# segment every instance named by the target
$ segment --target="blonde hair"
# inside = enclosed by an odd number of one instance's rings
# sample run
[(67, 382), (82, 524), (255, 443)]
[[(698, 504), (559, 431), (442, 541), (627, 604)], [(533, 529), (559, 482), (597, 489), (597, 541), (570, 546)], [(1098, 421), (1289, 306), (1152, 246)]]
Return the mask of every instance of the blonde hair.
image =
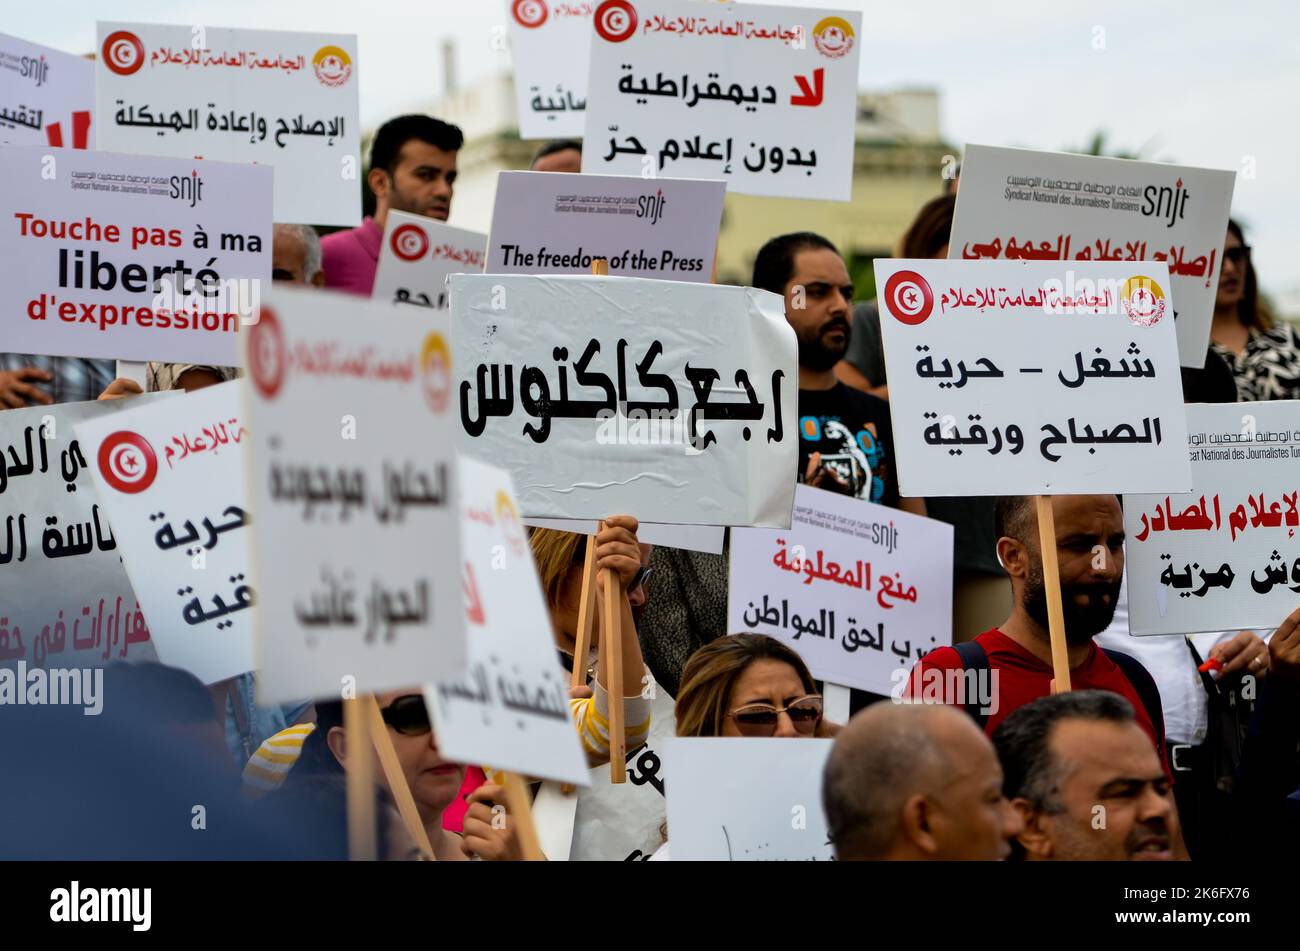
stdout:
[(794, 669), (808, 694), (816, 693), (815, 682), (801, 657), (787, 645), (769, 636), (753, 633), (743, 633), (723, 636), (700, 648), (688, 659), (683, 670), (675, 708), (676, 732), (677, 736), (721, 736), (733, 688), (741, 673), (757, 660), (768, 659), (786, 663)]
[(585, 552), (584, 544), (585, 536), (581, 534), (543, 528), (529, 529), (529, 541), (548, 607), (555, 608), (560, 602), (564, 584), (572, 568), (582, 563)]

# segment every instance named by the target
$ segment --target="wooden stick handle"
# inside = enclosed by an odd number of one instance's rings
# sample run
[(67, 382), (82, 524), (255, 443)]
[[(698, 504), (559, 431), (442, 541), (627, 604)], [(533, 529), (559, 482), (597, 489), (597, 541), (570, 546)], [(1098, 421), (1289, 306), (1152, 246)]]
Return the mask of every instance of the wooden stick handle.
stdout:
[(1069, 659), (1064, 627), (1062, 600), (1052, 500), (1050, 496), (1039, 495), (1035, 497), (1036, 512), (1039, 532), (1043, 578), (1047, 603), (1052, 663), (1055, 682), (1055, 692), (1062, 693), (1071, 690)]
[(416, 805), (374, 696), (367, 695), (365, 702), (371, 735), (381, 768), (406, 829), (420, 850), (422, 857), (430, 861), (435, 860), (434, 850)]
[(617, 574), (611, 569), (603, 569), (604, 605), (600, 649), (605, 658), (609, 704), (608, 724), (610, 755), (610, 780), (612, 784), (626, 783), (626, 750), (624, 724), (624, 703), (621, 613), (621, 590)]
[(586, 682), (587, 659), (590, 651), (592, 631), (596, 608), (595, 560), (596, 548), (596, 539), (594, 534), (586, 537), (586, 547), (579, 606), (578, 620), (571, 685), (575, 687), (585, 686)]
[(346, 786), (349, 857), (355, 861), (374, 861), (377, 857), (375, 811), (374, 765), (371, 750), (369, 723), (362, 701), (357, 699), (344, 699), (344, 724), (347, 740), (347, 753)]
[(518, 773), (508, 772), (504, 774), (502, 783), (506, 799), (506, 806), (526, 861), (544, 861), (546, 857), (542, 851), (532, 812), (527, 788), (522, 777)]

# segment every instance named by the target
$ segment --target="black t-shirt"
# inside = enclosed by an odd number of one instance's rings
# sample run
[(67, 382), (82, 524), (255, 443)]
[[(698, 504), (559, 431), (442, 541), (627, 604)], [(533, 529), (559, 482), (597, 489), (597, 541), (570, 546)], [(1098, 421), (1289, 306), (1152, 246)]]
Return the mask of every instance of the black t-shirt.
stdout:
[(850, 486), (855, 497), (890, 506), (897, 507), (899, 496), (894, 466), (892, 431), (888, 402), (839, 382), (827, 390), (799, 390), (798, 403), (800, 442), (798, 481), (803, 482), (810, 456), (815, 452), (821, 453), (822, 462)]

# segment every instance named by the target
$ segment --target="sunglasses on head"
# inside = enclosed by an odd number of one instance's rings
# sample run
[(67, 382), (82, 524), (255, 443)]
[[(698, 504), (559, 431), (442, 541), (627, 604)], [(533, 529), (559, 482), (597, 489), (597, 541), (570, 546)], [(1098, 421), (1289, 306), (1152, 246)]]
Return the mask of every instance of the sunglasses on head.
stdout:
[(809, 695), (798, 699), (781, 708), (770, 704), (751, 704), (738, 708), (726, 715), (734, 720), (740, 733), (748, 737), (770, 737), (775, 734), (779, 720), (779, 714), (783, 712), (789, 716), (797, 733), (806, 737), (814, 734), (823, 714), (823, 701), (820, 695)]
[(1251, 247), (1247, 245), (1239, 245), (1229, 248), (1225, 248), (1223, 254), (1223, 259), (1225, 262), (1230, 261), (1238, 266), (1250, 258)]
[(432, 728), (424, 698), (419, 694), (411, 694), (398, 697), (380, 711), (384, 722), (400, 734), (408, 736), (417, 736), (431, 732)]

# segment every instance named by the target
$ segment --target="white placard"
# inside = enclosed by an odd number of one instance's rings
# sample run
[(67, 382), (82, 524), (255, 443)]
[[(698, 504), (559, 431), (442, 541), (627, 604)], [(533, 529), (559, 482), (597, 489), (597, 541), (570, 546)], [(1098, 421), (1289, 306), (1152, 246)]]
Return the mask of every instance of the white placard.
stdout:
[(1129, 627), (1132, 634), (1165, 634), (1275, 627), (1300, 604), (1300, 519), (1297, 462), (1300, 458), (1300, 400), (1240, 404), (1188, 404), (1187, 409), (1188, 445), (1194, 485), (1188, 494), (1128, 495), (1124, 500)]
[(274, 221), (287, 223), (355, 226), (361, 219), (359, 106), (356, 39), (355, 35), (235, 29), (202, 26), (98, 22), (95, 80), (95, 148), (151, 155), (204, 158), (275, 166)]
[(519, 518), (507, 472), (476, 460), (461, 458), (459, 474), (465, 616), (468, 624), (468, 673), (463, 677), (426, 687), (426, 700), (434, 718), (440, 754), (454, 761), (480, 763), (530, 776), (586, 785), (588, 772), (570, 707), (567, 675), (560, 663), (552, 635), (552, 627), (523, 525)]
[(237, 338), (241, 322), (253, 314), (257, 295), (271, 283), (271, 169), (257, 166), (60, 149), (15, 147), (0, 150), (0, 269), (0, 337), (9, 351), (52, 355), (183, 362), (225, 366), (238, 363)]
[(778, 296), (756, 289), (608, 277), (546, 277), (453, 275), (450, 279), (459, 419), (458, 446), (467, 454), (510, 470), (523, 514), (529, 517), (603, 518), (616, 513), (671, 524), (788, 526), (797, 463), (795, 339)]
[(952, 642), (952, 525), (800, 484), (796, 488), (793, 524), (789, 530), (735, 529), (730, 560), (728, 633), (756, 632), (777, 638), (799, 653), (817, 679), (886, 696), (921, 656)]
[(590, 50), (592, 38), (592, 13), (599, 0), (560, 2), (553, 0), (505, 0), (511, 14), (508, 24), (513, 64), (520, 137), (524, 139), (581, 138), (583, 133)]
[(606, 258), (612, 275), (702, 283), (710, 282), (727, 185), (720, 181), (650, 179), (611, 175), (561, 175), (539, 172), (500, 172), (486, 269), (488, 273), (544, 274), (591, 274), (593, 258)]
[[(717, 526), (691, 525), (667, 525), (646, 522), (639, 523), (637, 535), (639, 543), (721, 555), (725, 545), (725, 529)], [(525, 526), (543, 528), (589, 535), (597, 531), (597, 520), (524, 518)]]
[(752, 4), (712, 6), (681, 0), (605, 0), (595, 10), (582, 171), (675, 178), (725, 178), (731, 191), (758, 195), (847, 201), (851, 198), (862, 27), (859, 12)]
[(1201, 368), (1205, 361), (1235, 177), (1235, 172), (1111, 158), (971, 145), (965, 151), (949, 250), (949, 258), (1136, 262), (1165, 261), (1171, 279), (1166, 286), (1176, 323), (1181, 365)]
[(0, 33), (0, 144), (34, 145), (88, 149), (94, 97), (94, 64), (87, 59)]
[(428, 217), (397, 211), (389, 211), (371, 296), (374, 301), (443, 310), (449, 306), (445, 282), (448, 275), (454, 273), (479, 273), (483, 271), (488, 236), (481, 233), (452, 227)]
[(1044, 494), (1186, 490), (1190, 485), (1181, 383), (1167, 272), (1163, 262), (1136, 263), (904, 260), (879, 259), (875, 262), (900, 491), (905, 496)]
[(148, 626), (123, 566), (115, 535), (101, 500), (97, 497), (89, 470), (96, 462), (75, 436), (73, 425), (85, 420), (117, 417), (130, 404), (116, 399), (0, 411), (0, 596), (0, 666), (12, 667), (21, 662), (31, 667), (99, 667), (118, 661), (156, 660)]
[(240, 381), (232, 381), (171, 399), (138, 403), (120, 414), (79, 423), (75, 428), (88, 459), (98, 496), (112, 523), (126, 569), (144, 610), (161, 662), (188, 671), (209, 685), (253, 669), (251, 608), (256, 598), (249, 569), (248, 506), (242, 462), (249, 432), (241, 419)]
[(445, 324), (432, 311), (396, 314), (391, 307), (327, 293), (276, 289), (248, 334), (249, 380), (246, 415), (253, 438), (248, 452), (254, 537), (255, 628), (261, 702), (285, 702), (297, 697), (336, 697), (351, 685), (360, 694), (408, 687), (463, 673), (466, 654), (464, 613), (461, 602), (461, 554), (448, 345)]
[(671, 780), (667, 785), (669, 851), (673, 860), (736, 861), (829, 860), (833, 858), (821, 796), (822, 774), (833, 743), (829, 739), (674, 737), (666, 743), (665, 766)]

